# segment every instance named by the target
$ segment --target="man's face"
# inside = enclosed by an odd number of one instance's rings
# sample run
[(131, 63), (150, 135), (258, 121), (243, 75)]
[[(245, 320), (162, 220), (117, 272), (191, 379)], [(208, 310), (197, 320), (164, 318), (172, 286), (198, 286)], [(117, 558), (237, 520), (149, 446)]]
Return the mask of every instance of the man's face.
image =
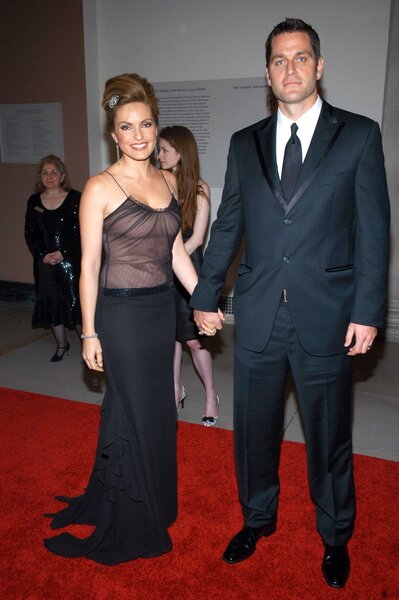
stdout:
[(323, 59), (316, 60), (309, 36), (306, 32), (292, 32), (277, 35), (272, 41), (271, 56), (266, 72), (267, 81), (280, 104), (299, 105), (306, 110), (313, 104), (317, 96), (317, 82), (321, 77), (323, 69)]

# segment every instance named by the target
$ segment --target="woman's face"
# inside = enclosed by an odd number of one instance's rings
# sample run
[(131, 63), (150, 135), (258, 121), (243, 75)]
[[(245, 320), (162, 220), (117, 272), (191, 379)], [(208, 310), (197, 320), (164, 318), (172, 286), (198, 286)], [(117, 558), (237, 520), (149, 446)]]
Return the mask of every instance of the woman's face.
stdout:
[(170, 144), (166, 139), (160, 137), (160, 147), (158, 159), (163, 169), (170, 169), (174, 171), (180, 160), (180, 154)]
[(53, 190), (59, 189), (61, 185), (63, 177), (62, 174), (54, 164), (50, 163), (45, 163), (41, 171), (41, 181), (43, 185), (46, 189)]
[(139, 102), (133, 102), (121, 106), (117, 111), (115, 116), (113, 138), (118, 144), (124, 155), (134, 160), (147, 160), (151, 155), (156, 145), (157, 139), (157, 127), (150, 108), (147, 104)]

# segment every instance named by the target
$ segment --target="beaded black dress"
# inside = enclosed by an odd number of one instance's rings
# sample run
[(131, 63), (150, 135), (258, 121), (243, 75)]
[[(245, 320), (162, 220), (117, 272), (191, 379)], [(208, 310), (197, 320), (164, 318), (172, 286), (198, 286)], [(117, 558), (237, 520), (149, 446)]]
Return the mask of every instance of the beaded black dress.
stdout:
[[(81, 257), (79, 223), (79, 206), (81, 194), (75, 190), (70, 190), (63, 202), (57, 209), (49, 210), (42, 204), (40, 194), (36, 193), (29, 198), (25, 220), (25, 238), (34, 258), (34, 274), (36, 293), (36, 300), (32, 320), (32, 327), (46, 327), (63, 324), (69, 328), (81, 323), (81, 317), (78, 290)], [(60, 251), (64, 258), (60, 263), (52, 265), (43, 263), (44, 256), (56, 250)]]
[(61, 528), (73, 523), (96, 525), (93, 533), (85, 539), (79, 539), (67, 533), (44, 540), (49, 551), (67, 557), (82, 556), (109, 565), (141, 557), (152, 557), (168, 552), (173, 546), (167, 529), (177, 517), (176, 412), (173, 381), (173, 361), (175, 326), (175, 310), (172, 262), (172, 247), (180, 226), (180, 214), (177, 200), (172, 196), (166, 209), (153, 209), (129, 196), (113, 213), (105, 217), (103, 233), (105, 260), (101, 275), (101, 288), (96, 317), (108, 381), (102, 409), (98, 445), (93, 469), (85, 494), (76, 498), (57, 497), (70, 505), (53, 516), (51, 528)]

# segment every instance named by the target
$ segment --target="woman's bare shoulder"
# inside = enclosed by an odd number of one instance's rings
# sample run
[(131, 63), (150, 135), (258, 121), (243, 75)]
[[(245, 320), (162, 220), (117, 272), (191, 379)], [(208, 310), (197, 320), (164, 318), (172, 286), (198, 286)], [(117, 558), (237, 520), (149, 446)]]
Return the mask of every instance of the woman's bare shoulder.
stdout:
[(112, 182), (112, 178), (110, 176), (106, 171), (103, 171), (93, 176), (88, 179), (85, 186), (84, 191), (100, 191), (104, 188), (106, 189), (110, 186)]
[(112, 196), (113, 188), (112, 184), (113, 184), (112, 178), (104, 171), (89, 178), (83, 190), (81, 204), (88, 206), (102, 206), (104, 210)]

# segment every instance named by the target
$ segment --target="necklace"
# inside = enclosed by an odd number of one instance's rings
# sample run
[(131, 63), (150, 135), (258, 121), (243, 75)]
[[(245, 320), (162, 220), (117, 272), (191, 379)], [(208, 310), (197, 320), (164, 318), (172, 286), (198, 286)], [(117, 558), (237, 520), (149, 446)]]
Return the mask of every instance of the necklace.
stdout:
[(51, 197), (52, 196), (56, 196), (60, 194), (63, 190), (59, 189), (59, 190), (51, 192), (52, 191), (47, 190), (43, 193), (46, 193), (44, 194)]

